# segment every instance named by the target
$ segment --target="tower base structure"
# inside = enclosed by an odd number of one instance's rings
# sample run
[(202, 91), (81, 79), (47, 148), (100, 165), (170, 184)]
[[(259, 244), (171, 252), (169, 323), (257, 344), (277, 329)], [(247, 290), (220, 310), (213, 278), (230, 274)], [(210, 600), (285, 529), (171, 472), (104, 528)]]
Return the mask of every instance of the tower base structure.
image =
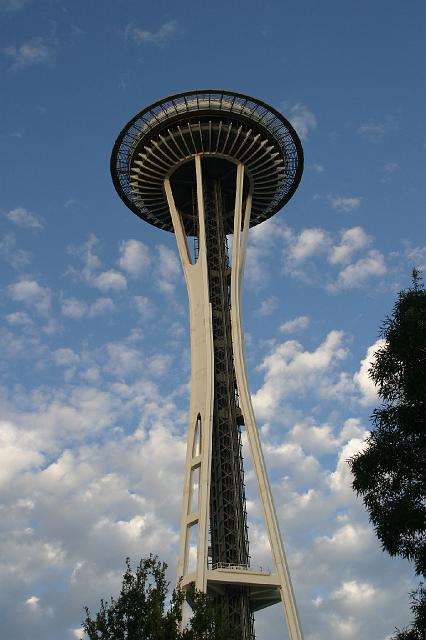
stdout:
[[(236, 165), (234, 221), (232, 248), (232, 264), (225, 275), (223, 303), (230, 315), (230, 341), (232, 352), (231, 371), (222, 371), (225, 381), (234, 393), (236, 426), (239, 435), (241, 427), (245, 427), (276, 573), (252, 570), (249, 564), (245, 502), (241, 464), (240, 475), (234, 473), (230, 513), (225, 504), (215, 516), (216, 520), (234, 516), (238, 531), (231, 533), (228, 547), (225, 541), (223, 558), (214, 557), (215, 533), (211, 527), (213, 505), (211, 498), (215, 488), (212, 484), (212, 465), (218, 464), (212, 455), (218, 420), (214, 412), (229, 413), (214, 400), (221, 372), (215, 366), (216, 343), (226, 342), (227, 335), (215, 336), (215, 312), (211, 291), (212, 278), (210, 271), (215, 270), (211, 249), (209, 254), (208, 226), (211, 222), (206, 214), (206, 184), (211, 178), (203, 172), (202, 156), (198, 153), (195, 157), (196, 187), (196, 211), (198, 219), (198, 252), (192, 255), (189, 243), (173, 194), (172, 182), (168, 177), (163, 181), (188, 291), (190, 315), (191, 362), (192, 369), (189, 420), (177, 574), (184, 587), (194, 582), (196, 588), (212, 596), (216, 601), (227, 603), (233, 599), (239, 602), (225, 608), (231, 621), (242, 629), (242, 640), (254, 639), (252, 613), (279, 602), (283, 603), (290, 640), (302, 640), (302, 633), (294, 595), (255, 420), (245, 370), (243, 335), (241, 320), (241, 290), (247, 248), (252, 198), (249, 187), (245, 195), (245, 170), (243, 162)], [(231, 434), (225, 447), (229, 450), (236, 441)], [(194, 565), (191, 571), (190, 553), (196, 553)], [(219, 203), (213, 212), (218, 218), (221, 214)], [(242, 455), (239, 450), (235, 458), (238, 465)], [(239, 547), (232, 538), (238, 538)]]

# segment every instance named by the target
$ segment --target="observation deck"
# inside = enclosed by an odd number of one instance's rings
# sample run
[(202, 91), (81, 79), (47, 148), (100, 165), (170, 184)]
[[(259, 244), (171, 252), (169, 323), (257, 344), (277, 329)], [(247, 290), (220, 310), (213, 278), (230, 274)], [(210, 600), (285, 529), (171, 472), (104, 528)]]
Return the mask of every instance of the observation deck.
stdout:
[(194, 156), (201, 155), (210, 175), (221, 180), (224, 199), (223, 215), (225, 234), (231, 234), (233, 230), (235, 172), (237, 163), (243, 163), (245, 168), (245, 194), (250, 189), (252, 196), (251, 228), (269, 218), (285, 205), (297, 188), (303, 171), (303, 151), (298, 137), (291, 124), (277, 111), (263, 102), (242, 94), (219, 90), (201, 90), (177, 94), (157, 102), (140, 112), (123, 128), (114, 146), (111, 158), (111, 171), (115, 188), (126, 205), (139, 217), (159, 228), (174, 232), (164, 188), (164, 178), (171, 178), (175, 197), (187, 235), (196, 235), (194, 207), (191, 188), (195, 183)]

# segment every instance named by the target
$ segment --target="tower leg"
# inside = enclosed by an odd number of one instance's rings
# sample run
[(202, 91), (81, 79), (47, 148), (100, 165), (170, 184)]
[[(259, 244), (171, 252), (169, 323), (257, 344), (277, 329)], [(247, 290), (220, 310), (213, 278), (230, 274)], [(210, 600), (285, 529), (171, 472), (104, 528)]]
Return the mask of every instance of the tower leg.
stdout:
[(240, 163), (237, 170), (236, 198), (232, 255), (231, 300), (232, 337), (234, 353), (235, 371), (240, 402), (256, 477), (272, 554), (280, 584), (281, 598), (284, 608), (290, 640), (303, 640), (302, 633), (290, 576), (272, 497), (259, 437), (255, 421), (245, 369), (244, 345), (241, 317), (241, 302), (242, 282), (247, 246), (249, 224), (251, 208), (251, 195), (248, 196), (243, 221), (242, 217), (242, 195), (244, 175), (244, 166)]
[[(191, 359), (191, 389), (186, 459), (185, 465), (179, 551), (177, 569), (178, 580), (187, 578), (190, 568), (190, 556), (195, 550), (190, 548), (191, 538), (196, 546), (196, 563), (191, 580), (200, 591), (206, 592), (207, 586), (209, 511), (211, 464), (211, 450), (213, 407), (213, 366), (214, 354), (213, 347), (211, 307), (208, 296), (208, 279), (203, 196), (200, 158), (196, 157), (197, 179), (198, 222), (200, 231), (199, 244), (199, 254), (196, 263), (192, 263), (185, 233), (180, 215), (176, 208), (169, 180), (166, 179), (164, 184), (188, 291), (190, 315)], [(196, 505), (194, 497), (198, 492), (198, 499)]]

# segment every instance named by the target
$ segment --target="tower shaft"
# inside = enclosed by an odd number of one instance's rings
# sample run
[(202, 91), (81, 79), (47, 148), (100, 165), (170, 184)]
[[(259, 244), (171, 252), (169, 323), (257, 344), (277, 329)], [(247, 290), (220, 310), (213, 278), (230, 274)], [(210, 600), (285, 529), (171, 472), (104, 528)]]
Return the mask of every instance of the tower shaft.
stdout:
[[(111, 157), (111, 174), (118, 193), (127, 206), (139, 217), (156, 227), (175, 233), (187, 287), (189, 303), (191, 356), (190, 404), (177, 571), (177, 579), (184, 588), (192, 584), (216, 602), (227, 622), (239, 629), (240, 640), (254, 640), (253, 613), (282, 601), (290, 640), (303, 640), (296, 604), (253, 411), (245, 369), (244, 342), (241, 319), (241, 292), (249, 228), (258, 225), (279, 211), (295, 193), (303, 171), (303, 150), (296, 132), (284, 116), (264, 102), (242, 94), (218, 89), (210, 89), (176, 94), (152, 104), (133, 117), (117, 137)], [(273, 573), (250, 566), (241, 435), (243, 429), (247, 441), (272, 555)], [(232, 233), (232, 261), (228, 255), (227, 238)], [(189, 242), (196, 237), (197, 249), (192, 255)]]
[[(212, 438), (210, 499), (210, 533), (211, 563), (213, 568), (232, 566), (249, 567), (249, 549), (241, 438), (241, 411), (239, 407), (234, 365), (230, 308), (231, 290), (231, 271), (226, 237), (223, 226), (222, 193), (220, 180), (207, 180), (204, 191), (204, 204), (206, 223), (206, 235), (209, 296), (211, 306), (214, 359), (214, 392)], [(233, 586), (226, 589), (224, 594), (214, 596), (223, 617), (241, 630), (241, 639), (248, 640), (254, 638), (253, 616), (251, 611), (247, 589)]]

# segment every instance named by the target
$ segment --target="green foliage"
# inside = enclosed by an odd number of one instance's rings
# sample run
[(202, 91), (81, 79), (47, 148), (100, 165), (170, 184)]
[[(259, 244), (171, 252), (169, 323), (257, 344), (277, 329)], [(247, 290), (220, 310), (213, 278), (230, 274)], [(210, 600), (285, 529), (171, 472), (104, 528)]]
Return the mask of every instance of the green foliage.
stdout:
[(169, 583), (166, 578), (167, 565), (160, 562), (156, 556), (151, 555), (146, 559), (142, 559), (134, 572), (131, 567), (129, 558), (126, 559), (126, 567), (120, 594), (117, 599), (111, 598), (109, 602), (102, 600), (99, 612), (92, 618), (89, 609), (85, 607), (86, 617), (82, 625), (88, 640), (233, 640), (237, 637), (226, 625), (218, 612), (206, 595), (198, 591), (193, 587), (188, 590), (187, 597), (191, 603), (192, 615), (187, 628), (180, 630), (185, 592), (178, 586), (172, 593), (168, 609), (165, 604), (169, 590)]
[(225, 621), (216, 605), (207, 598), (205, 594), (195, 589), (193, 585), (187, 590), (187, 600), (190, 602), (192, 610), (192, 616), (189, 622), (189, 629), (185, 630), (183, 637), (186, 640), (239, 640), (242, 634), (238, 635), (237, 629), (230, 626), (229, 621)]
[[(418, 271), (413, 269), (412, 287), (399, 293), (392, 315), (385, 320), (381, 330), (385, 343), (378, 351), (369, 371), (369, 375), (377, 387), (379, 396), (384, 403), (372, 413), (373, 428), (363, 451), (348, 461), (354, 474), (353, 489), (362, 497), (383, 548), (392, 556), (399, 555), (413, 562), (417, 574), (426, 575), (426, 293)], [(421, 583), (418, 590), (411, 594), (414, 619), (412, 627), (398, 632), (391, 640), (426, 640), (426, 593)]]
[(425, 640), (426, 636), (426, 590), (421, 583), (418, 589), (411, 594), (411, 609), (414, 615), (413, 625), (411, 629), (398, 630), (397, 634), (390, 639), (393, 640)]
[(414, 562), (417, 574), (426, 575), (426, 370), (426, 294), (418, 273), (414, 270), (412, 287), (399, 294), (391, 316), (384, 323), (381, 334), (386, 343), (378, 351), (369, 373), (384, 404), (372, 414), (373, 427), (364, 451), (354, 456), (349, 462), (354, 475), (353, 488), (362, 497), (383, 548), (393, 556), (399, 555)]

